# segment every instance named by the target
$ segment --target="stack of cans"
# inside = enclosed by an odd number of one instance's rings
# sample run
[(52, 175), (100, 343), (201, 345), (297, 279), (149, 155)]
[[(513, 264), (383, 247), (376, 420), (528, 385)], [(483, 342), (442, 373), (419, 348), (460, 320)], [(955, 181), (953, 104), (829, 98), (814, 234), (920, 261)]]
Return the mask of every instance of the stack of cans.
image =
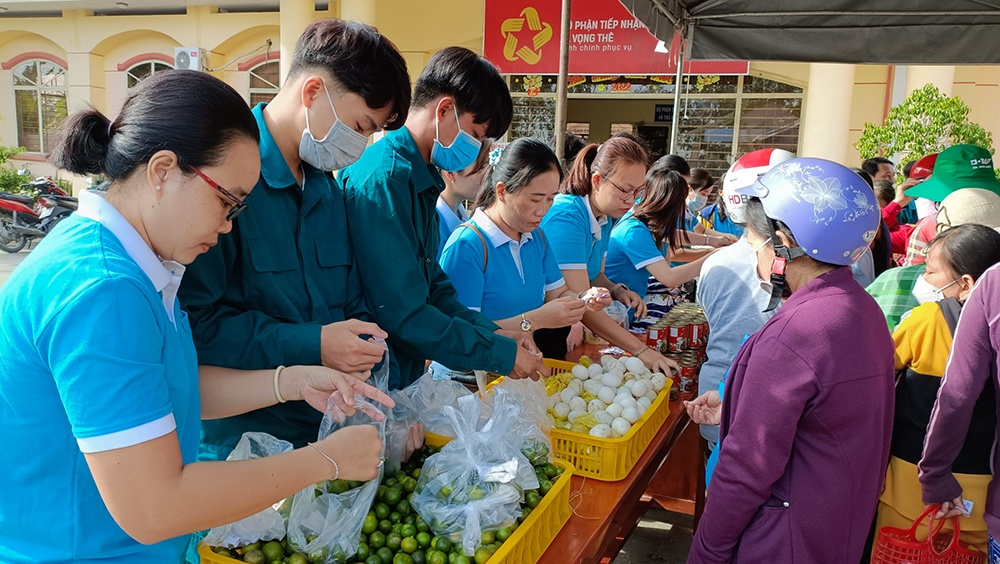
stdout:
[(646, 336), (647, 345), (658, 350), (667, 357), (677, 362), (682, 371), (674, 378), (671, 390), (671, 399), (675, 399), (680, 394), (688, 394), (697, 392), (697, 373), (705, 357), (705, 348), (707, 344), (709, 331), (707, 319), (701, 307), (693, 303), (679, 303), (656, 323), (648, 328)]

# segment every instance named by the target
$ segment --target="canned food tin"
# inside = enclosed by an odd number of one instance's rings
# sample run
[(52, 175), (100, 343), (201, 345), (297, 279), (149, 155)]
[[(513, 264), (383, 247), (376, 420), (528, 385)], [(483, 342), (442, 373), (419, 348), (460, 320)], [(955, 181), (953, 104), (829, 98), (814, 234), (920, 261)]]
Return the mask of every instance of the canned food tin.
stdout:
[(662, 340), (661, 333), (662, 330), (654, 325), (649, 328), (647, 332), (646, 339), (646, 345), (652, 348), (658, 348)]
[(680, 393), (686, 394), (697, 392), (697, 383), (696, 379), (697, 373), (696, 365), (686, 361), (681, 364), (680, 383)]
[(667, 340), (667, 348), (670, 352), (679, 353), (685, 350), (689, 344), (689, 326), (684, 321), (676, 321), (671, 323), (668, 329)]
[(704, 345), (702, 331), (702, 324), (692, 317), (689, 322), (688, 328), (689, 336), (689, 348), (694, 349), (699, 349)]

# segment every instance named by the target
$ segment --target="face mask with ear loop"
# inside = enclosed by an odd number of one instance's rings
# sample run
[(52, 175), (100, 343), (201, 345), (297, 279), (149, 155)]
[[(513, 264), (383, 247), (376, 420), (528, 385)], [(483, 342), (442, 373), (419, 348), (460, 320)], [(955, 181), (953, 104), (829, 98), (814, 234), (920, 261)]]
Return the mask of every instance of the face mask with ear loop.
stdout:
[(770, 312), (777, 308), (787, 288), (786, 283), (785, 271), (787, 264), (798, 258), (806, 255), (805, 251), (800, 247), (790, 249), (783, 245), (777, 235), (775, 221), (769, 218), (768, 224), (770, 239), (773, 243), (774, 250), (776, 255), (771, 267), (771, 296), (767, 307), (763, 312)]

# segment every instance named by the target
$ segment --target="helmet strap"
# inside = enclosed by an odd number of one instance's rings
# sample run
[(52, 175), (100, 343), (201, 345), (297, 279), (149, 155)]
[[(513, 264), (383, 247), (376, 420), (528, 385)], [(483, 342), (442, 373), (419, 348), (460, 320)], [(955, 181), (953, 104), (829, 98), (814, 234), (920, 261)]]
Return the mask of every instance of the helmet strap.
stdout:
[(777, 235), (776, 226), (774, 220), (769, 220), (768, 225), (771, 239), (776, 256), (772, 264), (770, 280), (772, 288), (770, 300), (767, 307), (763, 312), (770, 312), (777, 308), (780, 302), (787, 285), (786, 280), (785, 271), (788, 263), (790, 263), (796, 258), (803, 256), (806, 254), (801, 247), (797, 247), (790, 249), (781, 243), (781, 239)]

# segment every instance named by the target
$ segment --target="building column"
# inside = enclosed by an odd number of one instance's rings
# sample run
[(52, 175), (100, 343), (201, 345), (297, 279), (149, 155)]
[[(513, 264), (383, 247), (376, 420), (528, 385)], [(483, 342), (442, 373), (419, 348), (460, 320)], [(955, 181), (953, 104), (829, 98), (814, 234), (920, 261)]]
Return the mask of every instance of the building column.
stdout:
[(825, 158), (840, 163), (845, 162), (849, 145), (849, 128), (855, 81), (855, 66), (850, 64), (811, 63), (801, 129), (801, 156)]
[(946, 96), (951, 96), (955, 74), (955, 67), (946, 65), (938, 66), (916, 66), (912, 65), (907, 67), (906, 82), (905, 90), (907, 96), (915, 90), (917, 90), (929, 83), (934, 85)]
[(67, 108), (69, 114), (85, 109), (88, 104), (107, 115), (108, 110), (106, 106), (104, 57), (87, 52), (83, 53), (68, 52), (67, 57)]
[(376, 10), (377, 0), (341, 0), (340, 5), (340, 19), (360, 21), (375, 26), (376, 22)]
[(281, 0), (280, 5), (279, 21), (280, 29), (280, 79), (283, 84), (291, 64), (296, 42), (307, 26), (315, 20), (315, 8), (313, 0)]

